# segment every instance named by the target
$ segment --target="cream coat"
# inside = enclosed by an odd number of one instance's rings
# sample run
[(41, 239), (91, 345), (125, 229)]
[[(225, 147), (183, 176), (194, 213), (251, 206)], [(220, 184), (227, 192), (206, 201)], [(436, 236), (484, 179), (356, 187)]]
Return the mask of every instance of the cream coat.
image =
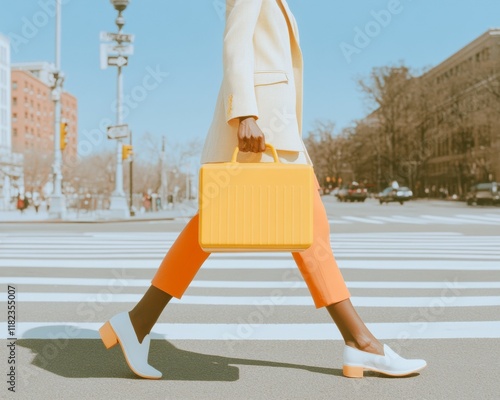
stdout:
[(302, 141), (302, 83), (303, 65), (296, 22), (285, 0), (226, 0), (226, 23), (223, 48), (223, 80), (217, 101), (213, 120), (207, 136), (202, 154), (201, 163), (229, 161), (238, 142), (237, 138), (238, 116), (254, 116), (258, 118), (257, 123), (264, 133), (267, 143), (274, 145), (277, 150), (305, 152), (308, 162), (310, 161)]

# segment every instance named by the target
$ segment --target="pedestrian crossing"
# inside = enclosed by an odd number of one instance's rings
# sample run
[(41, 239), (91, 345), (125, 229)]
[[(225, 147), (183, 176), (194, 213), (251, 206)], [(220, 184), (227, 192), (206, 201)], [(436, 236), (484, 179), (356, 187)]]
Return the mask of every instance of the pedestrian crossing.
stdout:
[[(500, 226), (500, 213), (493, 213), (469, 214), (452, 214), (448, 216), (440, 216), (423, 214), (419, 215), (391, 215), (387, 216), (375, 215), (354, 216), (346, 215), (341, 215), (329, 218), (329, 223), (333, 225), (347, 225), (356, 224), (377, 225), (375, 226), (392, 224), (401, 225), (433, 225), (437, 224), (446, 225), (479, 225)], [(154, 224), (173, 224), (180, 221), (185, 221), (186, 217), (177, 217), (170, 220), (150, 221), (147, 223)]]
[[(459, 338), (500, 338), (500, 236), (484, 235), (469, 236), (454, 232), (429, 232), (414, 233), (386, 232), (331, 235), (331, 244), (351, 294), (353, 304), (367, 316), (367, 325), (380, 339), (397, 339), (404, 332), (407, 338), (420, 339)], [(6, 300), (8, 284), (16, 287), (16, 300), (20, 311), (16, 326), (17, 338), (50, 339), (70, 330), (74, 338), (98, 339), (98, 329), (110, 316), (106, 310), (127, 310), (142, 297), (165, 253), (178, 236), (178, 232), (163, 233), (145, 232), (29, 233), (17, 234), (0, 233), (0, 295)], [(181, 300), (173, 299), (168, 307), (179, 311), (171, 319), (160, 320), (153, 330), (152, 338), (175, 340), (316, 340), (341, 339), (340, 334), (324, 313), (315, 310), (313, 302), (290, 254), (284, 253), (221, 253), (210, 256)], [(199, 307), (215, 314), (217, 318), (200, 323)], [(7, 339), (7, 325), (2, 321), (0, 338)], [(303, 316), (314, 312), (312, 318)]]
[(434, 224), (453, 225), (487, 225), (500, 226), (500, 213), (487, 213), (483, 214), (454, 214), (450, 216), (422, 215), (415, 215), (411, 216), (405, 215), (377, 216), (351, 216), (345, 215), (334, 218), (329, 218), (329, 222), (334, 225), (351, 224), (384, 225), (390, 224), (403, 225), (430, 225)]

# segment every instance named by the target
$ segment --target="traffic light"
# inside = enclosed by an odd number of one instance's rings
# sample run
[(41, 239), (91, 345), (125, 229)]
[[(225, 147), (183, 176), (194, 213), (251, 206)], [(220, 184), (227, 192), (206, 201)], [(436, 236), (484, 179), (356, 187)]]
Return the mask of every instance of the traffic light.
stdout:
[(66, 122), (61, 122), (60, 125), (60, 149), (63, 150), (66, 148), (68, 141), (68, 137), (67, 139), (68, 133), (68, 123)]
[(133, 146), (131, 145), (122, 145), (122, 160), (126, 160), (127, 159), (131, 156), (133, 155)]

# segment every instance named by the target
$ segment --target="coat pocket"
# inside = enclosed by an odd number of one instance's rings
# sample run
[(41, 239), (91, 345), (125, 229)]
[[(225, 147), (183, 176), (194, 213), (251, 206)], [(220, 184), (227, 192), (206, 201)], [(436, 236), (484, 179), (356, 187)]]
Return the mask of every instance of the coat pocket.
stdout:
[(254, 73), (254, 86), (260, 86), (271, 85), (279, 83), (288, 83), (288, 76), (286, 72), (282, 71), (259, 71)]

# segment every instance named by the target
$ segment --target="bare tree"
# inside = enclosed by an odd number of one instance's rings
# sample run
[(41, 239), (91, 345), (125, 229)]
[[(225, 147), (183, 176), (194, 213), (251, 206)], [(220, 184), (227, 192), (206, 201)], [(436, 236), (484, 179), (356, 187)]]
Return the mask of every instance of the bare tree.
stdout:
[(41, 152), (32, 150), (26, 152), (24, 155), (24, 185), (28, 191), (36, 191), (41, 192), (42, 187), (51, 179), (51, 172), (52, 158)]
[(384, 154), (388, 162), (388, 175), (393, 179), (397, 177), (400, 157), (404, 158), (404, 144), (409, 132), (409, 124), (411, 109), (411, 86), (412, 76), (409, 69), (403, 65), (398, 67), (388, 67), (374, 68), (371, 73), (368, 79), (359, 81), (359, 85), (367, 98), (372, 107), (377, 110), (373, 113), (376, 118), (381, 140), (384, 144)]
[(323, 123), (318, 121), (313, 131), (309, 132), (308, 136), (304, 141), (310, 157), (314, 165), (315, 172), (319, 182), (323, 187), (329, 179), (329, 182), (333, 176), (336, 180), (340, 175), (340, 166), (339, 166), (341, 150), (340, 139), (334, 135), (335, 127), (334, 123), (330, 121)]

